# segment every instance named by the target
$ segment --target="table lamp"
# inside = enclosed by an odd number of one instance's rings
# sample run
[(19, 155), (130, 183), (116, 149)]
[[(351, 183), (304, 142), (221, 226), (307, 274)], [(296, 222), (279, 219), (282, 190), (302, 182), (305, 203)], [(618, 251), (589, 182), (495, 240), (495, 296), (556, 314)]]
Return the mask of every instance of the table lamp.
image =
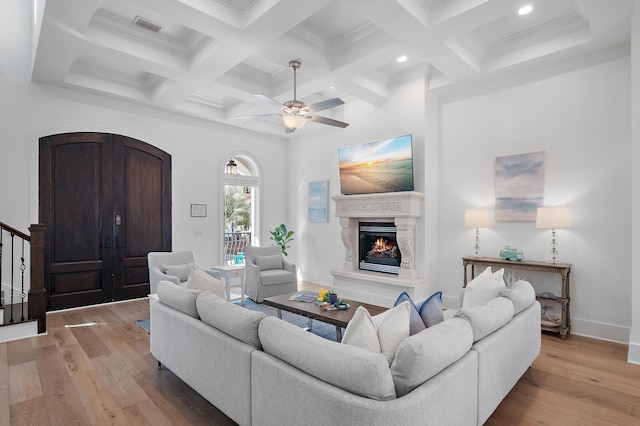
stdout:
[(473, 257), (479, 257), (479, 241), (480, 243), (479, 234), (479, 228), (488, 228), (491, 222), (489, 209), (481, 209), (478, 208), (474, 209), (465, 209), (464, 224), (464, 228), (475, 228), (475, 239), (474, 250), (475, 252)]
[(572, 225), (571, 219), (568, 208), (565, 206), (554, 206), (550, 207), (540, 207), (537, 209), (536, 228), (552, 229), (551, 251), (550, 252), (552, 258), (548, 263), (558, 263), (556, 259), (558, 255), (556, 229), (561, 228), (570, 228)]

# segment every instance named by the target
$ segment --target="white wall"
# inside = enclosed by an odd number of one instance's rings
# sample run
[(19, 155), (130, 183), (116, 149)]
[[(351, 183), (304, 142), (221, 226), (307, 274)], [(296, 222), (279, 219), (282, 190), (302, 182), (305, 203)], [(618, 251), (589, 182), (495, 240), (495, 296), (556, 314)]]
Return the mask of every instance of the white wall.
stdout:
[[(462, 228), (464, 209), (479, 206), (494, 208), (494, 157), (545, 150), (545, 205), (568, 205), (573, 218), (573, 228), (558, 230), (560, 261), (574, 264), (571, 274), (571, 302), (572, 332), (623, 342), (628, 340), (631, 315), (631, 238), (631, 209), (630, 76), (628, 49), (623, 56), (526, 83), (489, 93), (443, 103), (441, 110), (439, 231), (440, 277), (446, 297), (456, 297), (462, 278), (461, 257), (472, 253), (474, 230)], [(549, 258), (550, 230), (535, 229), (535, 222), (494, 222), (491, 228), (481, 230), (481, 255), (494, 256), (506, 245), (522, 249), (527, 259), (544, 260)], [(540, 273), (530, 278), (542, 290), (553, 289), (560, 280)]]

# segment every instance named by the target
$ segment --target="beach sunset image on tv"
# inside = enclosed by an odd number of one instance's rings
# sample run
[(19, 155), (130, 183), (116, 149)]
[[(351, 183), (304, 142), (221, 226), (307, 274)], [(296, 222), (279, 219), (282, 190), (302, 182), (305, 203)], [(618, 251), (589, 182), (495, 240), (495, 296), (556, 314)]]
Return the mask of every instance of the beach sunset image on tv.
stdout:
[(350, 147), (340, 148), (338, 153), (339, 161), (341, 193), (346, 195), (372, 193), (410, 191), (414, 190), (412, 150), (412, 138), (410, 134), (398, 137)]

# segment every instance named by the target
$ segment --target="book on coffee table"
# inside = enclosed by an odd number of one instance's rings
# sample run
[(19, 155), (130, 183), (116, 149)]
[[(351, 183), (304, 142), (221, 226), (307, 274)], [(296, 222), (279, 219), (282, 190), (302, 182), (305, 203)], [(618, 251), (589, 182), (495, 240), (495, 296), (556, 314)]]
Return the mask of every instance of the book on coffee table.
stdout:
[(289, 299), (291, 301), (312, 302), (313, 302), (317, 299), (318, 295), (317, 293), (309, 291), (299, 291), (290, 296)]

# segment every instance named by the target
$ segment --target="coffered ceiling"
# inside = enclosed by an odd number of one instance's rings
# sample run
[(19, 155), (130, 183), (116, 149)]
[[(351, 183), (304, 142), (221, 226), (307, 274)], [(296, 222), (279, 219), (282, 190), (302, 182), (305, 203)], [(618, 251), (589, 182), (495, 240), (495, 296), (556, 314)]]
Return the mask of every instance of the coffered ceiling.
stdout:
[[(42, 16), (32, 76), (33, 81), (90, 92), (272, 134), (285, 135), (280, 117), (235, 118), (240, 115), (278, 113), (280, 109), (253, 96), (257, 92), (282, 102), (293, 99), (293, 71), (287, 65), (292, 58), (303, 62), (297, 74), (297, 98), (309, 104), (338, 96), (347, 103), (357, 100), (381, 106), (396, 85), (428, 76), (430, 89), (442, 94), (515, 69), (534, 66), (616, 46), (629, 41), (629, 18), (634, 12), (634, 0), (236, 0), (46, 0), (44, 11), (36, 11), (36, 16)], [(345, 121), (344, 106), (321, 112), (325, 116)], [(302, 131), (337, 131), (341, 129), (311, 122)], [(526, 3), (533, 6), (532, 12), (521, 17), (517, 10)], [(404, 63), (396, 61), (402, 54), (408, 58)]]

